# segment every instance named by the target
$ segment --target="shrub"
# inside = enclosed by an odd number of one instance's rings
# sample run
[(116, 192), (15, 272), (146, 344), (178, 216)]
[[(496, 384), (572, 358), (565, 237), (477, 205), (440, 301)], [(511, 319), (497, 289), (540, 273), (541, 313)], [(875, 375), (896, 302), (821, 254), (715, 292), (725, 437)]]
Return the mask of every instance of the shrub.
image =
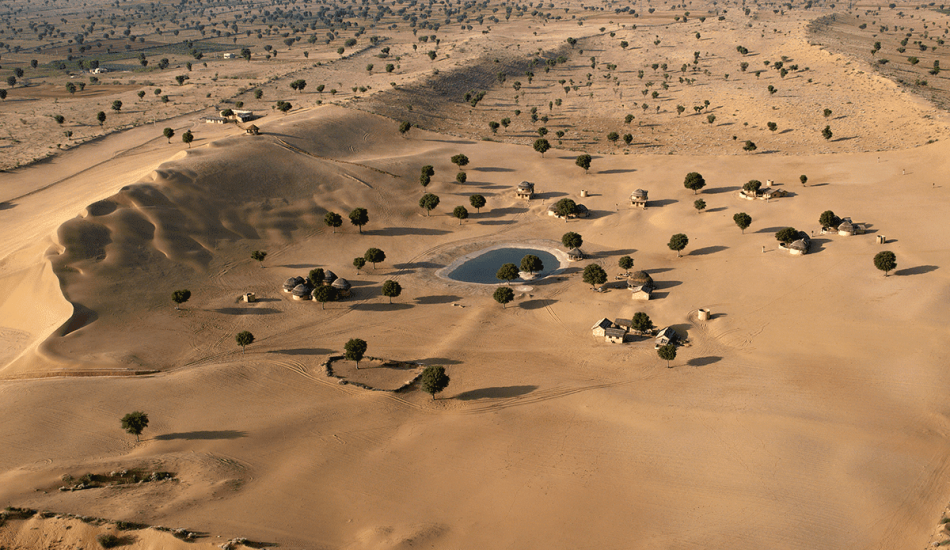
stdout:
[(121, 544), (121, 539), (115, 535), (110, 533), (104, 533), (97, 536), (97, 540), (102, 548), (112, 548), (117, 546)]

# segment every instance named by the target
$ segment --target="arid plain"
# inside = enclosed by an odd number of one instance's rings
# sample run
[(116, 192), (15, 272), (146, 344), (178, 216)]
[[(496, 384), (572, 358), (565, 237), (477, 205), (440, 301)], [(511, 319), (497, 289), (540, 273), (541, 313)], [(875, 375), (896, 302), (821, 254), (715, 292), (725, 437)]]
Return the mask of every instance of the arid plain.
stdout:
[[(950, 495), (947, 316), (950, 119), (940, 106), (945, 77), (927, 74), (950, 20), (934, 6), (712, 5), (633, 4), (636, 14), (558, 4), (504, 20), (505, 4), (488, 2), (467, 9), (501, 21), (417, 31), (397, 16), (366, 32), (384, 39), (344, 56), (335, 53), (342, 40), (287, 47), (275, 32), (276, 59), (254, 44), (252, 61), (207, 56), (182, 86), (172, 80), (183, 68), (137, 74), (115, 70), (73, 97), (44, 97), (70, 78), (49, 73), (0, 102), (0, 129), (19, 137), (7, 147), (22, 165), (0, 176), (0, 504), (52, 512), (0, 524), (0, 545), (9, 548), (91, 548), (116, 525), (73, 516), (187, 529), (200, 535), (193, 543), (153, 529), (123, 530), (125, 548), (210, 548), (240, 536), (259, 547), (368, 549), (409, 548), (921, 548), (950, 540), (942, 522)], [(494, 288), (448, 281), (435, 273), (463, 254), (498, 243), (559, 243), (565, 231), (581, 233), (588, 258), (548, 278), (519, 285), (505, 309), (491, 298)], [(351, 338), (366, 339), (371, 357), (445, 367), (452, 383), (434, 400), (416, 385), (395, 393), (339, 384), (322, 367)], [(589, 329), (600, 318), (630, 318), (638, 311), (688, 340), (668, 369), (648, 338), (608, 345)], [(321, 266), (352, 282), (353, 296), (327, 304), (296, 301), (280, 290), (285, 280)], [(175, 480), (64, 492), (62, 477), (126, 469), (171, 472)], [(652, 301), (635, 301), (615, 277), (624, 254), (657, 282)], [(260, 136), (247, 135), (242, 125), (197, 122), (239, 102), (256, 113)], [(867, 225), (864, 236), (820, 235), (818, 217), (825, 209)], [(810, 253), (796, 257), (779, 248), (774, 233), (787, 225), (814, 234)], [(741, 199), (737, 191), (751, 179), (772, 181), (789, 196), (769, 201)], [(893, 51), (906, 31), (937, 48), (913, 65)], [(564, 221), (547, 215), (548, 206), (564, 197), (584, 203), (592, 216)], [(84, 142), (56, 148), (62, 128), (42, 113), (55, 111), (75, 122)], [(420, 207), (419, 169), (435, 167), (429, 191), (442, 199), (429, 216)], [(152, 420), (139, 442), (119, 427), (119, 418), (138, 409)], [(593, 292), (580, 273), (593, 262), (609, 274), (606, 292)], [(460, 223), (451, 212), (477, 192), (488, 204)], [(386, 261), (357, 270), (351, 261), (372, 246), (386, 251)], [(100, 129), (93, 115), (118, 98), (136, 108), (113, 114)], [(880, 250), (894, 251), (899, 266), (886, 277), (871, 261)], [(356, 207), (367, 208), (370, 222), (359, 231), (345, 217)], [(538, 196), (524, 202), (513, 191), (523, 179), (536, 183)], [(404, 290), (391, 304), (379, 291), (385, 280), (397, 280)], [(632, 208), (629, 194), (639, 188), (650, 191), (649, 208)], [(666, 245), (674, 232), (690, 236), (681, 258)], [(542, 126), (553, 148), (542, 156), (531, 147)], [(707, 184), (695, 196), (682, 182), (694, 170)], [(334, 232), (323, 221), (328, 210), (342, 214), (346, 223)], [(244, 354), (233, 338), (246, 329), (257, 337)], [(240, 7), (212, 4), (217, 19), (232, 19)], [(193, 296), (177, 311), (170, 294), (186, 287)], [(886, 44), (869, 60), (855, 51), (878, 40)], [(182, 95), (155, 106), (154, 86)], [(452, 155), (469, 157), (462, 185)], [(739, 211), (754, 219), (743, 233), (732, 220)], [(584, 152), (594, 157), (587, 172), (574, 162)], [(385, 73), (384, 46), (400, 66)], [(280, 99), (294, 104), (287, 114), (270, 108)], [(255, 249), (269, 252), (262, 266), (249, 257)], [(422, 34), (437, 34), (439, 45), (418, 41)], [(309, 85), (297, 93), (288, 84), (301, 78)], [(474, 106), (463, 94), (487, 92)], [(190, 128), (196, 139), (188, 146), (179, 137)], [(372, 367), (351, 375), (374, 381)], [(784, 58), (787, 75), (769, 66)]]

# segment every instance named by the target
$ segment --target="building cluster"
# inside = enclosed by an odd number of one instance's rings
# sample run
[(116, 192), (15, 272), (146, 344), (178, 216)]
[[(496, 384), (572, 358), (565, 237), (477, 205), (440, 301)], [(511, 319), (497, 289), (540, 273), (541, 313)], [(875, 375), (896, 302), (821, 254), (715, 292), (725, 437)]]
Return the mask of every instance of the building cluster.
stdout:
[[(309, 280), (303, 277), (297, 276), (287, 279), (283, 285), (283, 292), (292, 294), (294, 300), (311, 300), (314, 296), (316, 289)], [(345, 298), (350, 296), (352, 286), (346, 279), (337, 277), (332, 271), (327, 270), (324, 274), (324, 279), (321, 285), (331, 286), (335, 291), (335, 298)]]

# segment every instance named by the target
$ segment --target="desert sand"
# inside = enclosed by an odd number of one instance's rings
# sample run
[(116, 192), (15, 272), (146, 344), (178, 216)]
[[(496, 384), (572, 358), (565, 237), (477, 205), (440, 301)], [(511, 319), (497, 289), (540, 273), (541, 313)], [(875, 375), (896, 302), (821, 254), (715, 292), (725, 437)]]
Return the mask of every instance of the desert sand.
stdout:
[[(748, 49), (776, 60), (783, 51), (810, 70), (786, 76), (798, 92), (771, 100), (762, 87), (781, 78), (770, 68), (751, 98), (735, 95), (739, 72), (680, 89), (628, 148), (602, 140), (608, 130), (623, 130), (626, 107), (604, 97), (563, 110), (559, 126), (585, 129), (541, 156), (532, 149), (528, 120), (493, 135), (485, 123), (513, 109), (512, 90), (493, 87), (476, 111), (432, 87), (481, 59), (532, 46), (539, 22), (515, 21), (498, 37), (476, 33), (440, 48), (458, 50), (459, 66), (432, 74), (427, 59), (407, 59), (403, 86), (319, 105), (311, 92), (288, 115), (272, 113), (255, 121), (262, 135), (250, 136), (234, 125), (195, 125), (196, 115), (118, 131), (0, 178), (0, 498), (0, 504), (202, 532), (199, 544), (216, 545), (239, 536), (264, 546), (287, 548), (918, 548), (950, 538), (940, 524), (949, 500), (946, 319), (950, 231), (943, 225), (950, 202), (948, 117), (857, 58), (811, 45), (806, 22), (826, 11), (767, 22), (784, 30), (765, 39), (738, 23), (702, 35), (746, 32)], [(554, 276), (520, 285), (505, 309), (491, 298), (492, 288), (439, 278), (437, 271), (477, 249), (508, 242), (557, 242), (567, 230), (582, 234), (587, 259)], [(398, 393), (369, 390), (325, 376), (324, 365), (351, 338), (366, 339), (371, 357), (445, 367), (452, 383), (434, 400), (416, 385)], [(11, 547), (86, 547), (104, 527), (57, 517), (10, 521), (0, 528), (0, 544)], [(668, 369), (647, 338), (611, 346), (589, 332), (598, 318), (629, 318), (640, 311), (689, 340)], [(351, 281), (354, 295), (325, 305), (292, 300), (281, 283), (319, 266)], [(123, 468), (174, 472), (173, 481), (64, 492), (62, 478)], [(652, 301), (634, 301), (616, 278), (624, 254), (658, 283)], [(818, 215), (826, 209), (868, 225), (864, 236), (819, 235)], [(787, 225), (814, 234), (811, 253), (797, 258), (778, 248), (774, 233)], [(737, 191), (750, 179), (771, 180), (789, 196), (768, 202), (742, 200)], [(539, 39), (553, 51), (578, 34), (576, 22), (547, 22)], [(547, 215), (548, 206), (565, 196), (588, 206), (591, 217), (564, 221)], [(674, 57), (692, 56), (691, 31), (664, 23), (641, 33), (684, 42)], [(442, 201), (428, 216), (419, 206), (419, 167), (432, 164), (436, 175), (427, 189)], [(120, 429), (119, 417), (137, 409), (152, 419), (140, 442)], [(166, 532), (132, 531), (131, 548), (178, 547)], [(735, 41), (709, 39), (710, 63), (736, 65)], [(607, 291), (595, 294), (580, 276), (590, 262), (608, 271)], [(721, 127), (705, 121), (708, 113), (676, 115), (675, 104), (693, 105), (711, 97)], [(352, 74), (368, 61), (357, 56), (306, 70)], [(476, 192), (488, 203), (460, 224), (451, 212)], [(192, 147), (160, 137), (163, 126), (197, 129)], [(821, 108), (834, 100), (836, 141), (821, 138)], [(386, 251), (386, 261), (357, 270), (351, 262), (371, 246)], [(871, 262), (881, 249), (895, 252), (899, 266), (886, 277)], [(776, 137), (763, 126), (773, 110), (795, 131)], [(681, 183), (688, 171), (702, 172), (708, 185), (696, 195)], [(528, 202), (515, 198), (514, 187), (523, 179), (536, 183), (538, 195)], [(353, 208), (366, 207), (371, 221), (360, 231), (345, 218)], [(384, 280), (398, 280), (404, 291), (390, 304), (379, 292)], [(633, 209), (628, 198), (637, 187), (650, 191), (650, 207)], [(467, 182), (459, 185), (451, 155), (468, 155)], [(665, 244), (675, 232), (690, 236), (681, 258)], [(346, 223), (334, 232), (322, 222), (327, 210), (342, 214)], [(245, 329), (257, 337), (243, 354), (233, 337)], [(176, 311), (170, 293), (185, 287), (193, 297)], [(595, 156), (588, 174), (574, 163), (584, 150)], [(732, 221), (738, 211), (754, 218), (743, 234)], [(594, 14), (585, 26), (608, 25), (612, 15)], [(371, 384), (378, 364), (370, 361), (359, 373)], [(833, 91), (807, 93), (809, 77)], [(249, 257), (253, 249), (269, 252), (262, 266)], [(587, 51), (608, 36), (592, 30)], [(760, 144), (757, 153), (741, 150), (748, 138)], [(421, 126), (400, 134), (404, 118)], [(711, 309), (711, 319), (699, 321), (698, 308)]]

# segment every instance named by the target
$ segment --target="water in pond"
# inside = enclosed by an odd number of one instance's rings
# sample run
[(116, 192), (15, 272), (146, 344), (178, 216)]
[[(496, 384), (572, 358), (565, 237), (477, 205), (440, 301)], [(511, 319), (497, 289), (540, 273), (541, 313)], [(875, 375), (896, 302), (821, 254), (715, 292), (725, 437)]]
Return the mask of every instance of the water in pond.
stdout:
[(551, 253), (543, 250), (523, 248), (500, 248), (485, 252), (464, 262), (446, 276), (456, 281), (486, 284), (496, 284), (502, 282), (496, 276), (497, 271), (504, 263), (512, 263), (520, 267), (521, 260), (525, 255), (532, 254), (541, 258), (544, 269), (535, 276), (542, 277), (560, 268), (560, 261)]

